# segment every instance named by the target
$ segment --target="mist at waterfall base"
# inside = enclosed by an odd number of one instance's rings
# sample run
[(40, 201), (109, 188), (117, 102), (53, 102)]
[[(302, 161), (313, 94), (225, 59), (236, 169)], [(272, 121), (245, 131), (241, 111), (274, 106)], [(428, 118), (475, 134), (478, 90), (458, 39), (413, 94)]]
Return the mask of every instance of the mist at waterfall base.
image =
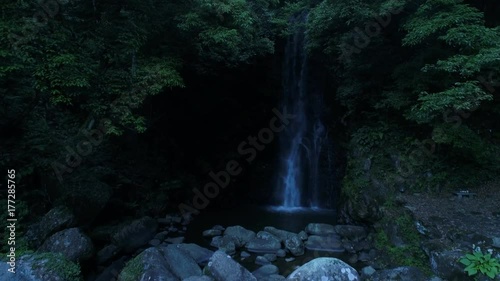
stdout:
[(276, 193), (277, 204), (274, 208), (286, 211), (300, 210), (306, 208), (316, 209), (333, 207), (325, 198), (333, 183), (332, 177), (333, 166), (332, 145), (328, 138), (328, 132), (321, 119), (324, 111), (323, 106), (323, 93), (322, 84), (306, 52), (305, 47), (307, 40), (304, 27), (308, 14), (304, 12), (291, 19), (297, 26), (295, 33), (289, 36), (285, 48), (283, 68), (283, 93), (282, 110), (296, 116), (280, 135), (280, 148), (279, 157), (280, 165)]

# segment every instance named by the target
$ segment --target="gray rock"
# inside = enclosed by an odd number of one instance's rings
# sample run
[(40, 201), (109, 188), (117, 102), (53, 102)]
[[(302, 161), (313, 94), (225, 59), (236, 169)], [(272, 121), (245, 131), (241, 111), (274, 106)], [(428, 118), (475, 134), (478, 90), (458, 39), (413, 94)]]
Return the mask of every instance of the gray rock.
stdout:
[(49, 252), (60, 253), (64, 255), (67, 259), (74, 262), (87, 260), (92, 257), (94, 249), (91, 239), (82, 232), (77, 228), (70, 228), (56, 233), (49, 237), (38, 250), (44, 252)]
[(158, 225), (156, 220), (149, 217), (143, 217), (143, 218), (133, 221), (125, 227), (121, 228), (118, 232), (113, 235), (112, 240), (114, 244), (121, 248), (124, 252), (128, 253), (132, 253), (141, 247), (145, 245), (155, 236)]
[(167, 261), (169, 270), (177, 277), (182, 280), (191, 276), (198, 276), (202, 275), (202, 271), (196, 262), (186, 251), (182, 250), (176, 245), (170, 245), (162, 248), (165, 259)]
[(276, 253), (280, 248), (281, 250), (281, 242), (275, 238), (266, 239), (260, 238), (254, 238), (246, 244), (246, 247), (248, 251), (258, 253)]
[(338, 240), (337, 236), (323, 236), (311, 235), (305, 243), (305, 247), (309, 250), (316, 251), (328, 252), (333, 253), (337, 253), (344, 252), (345, 250), (340, 240)]
[[(15, 274), (8, 271), (10, 268), (9, 264), (5, 262), (0, 262), (0, 280), (19, 281), (49, 281), (56, 280), (65, 281), (80, 280), (81, 276), (78, 265), (64, 258), (62, 254), (45, 253), (43, 254), (26, 255), (18, 258), (15, 265)], [(74, 272), (61, 270), (71, 268), (76, 270)]]
[(255, 232), (246, 229), (240, 226), (232, 226), (227, 228), (224, 232), (224, 236), (231, 236), (235, 238), (236, 238), (235, 244), (237, 248), (242, 247), (248, 242), (254, 238), (256, 237), (256, 236)]
[(219, 236), (213, 237), (210, 245), (214, 247), (217, 247), (218, 249), (223, 251), (230, 255), (234, 254), (236, 251), (236, 245), (240, 242), (238, 242), (237, 238), (234, 237), (230, 235), (224, 235), (223, 237)]
[(286, 249), (290, 251), (291, 254), (295, 256), (299, 256), (304, 254), (304, 244), (297, 234), (283, 230), (280, 230), (273, 227), (265, 227), (264, 230), (274, 235), (280, 239), (280, 241), (284, 243)]
[(268, 260), (268, 261), (273, 262), (277, 260), (277, 256), (274, 254), (265, 254), (262, 256)]
[(261, 279), (269, 276), (274, 274), (278, 274), (279, 272), (279, 270), (277, 266), (271, 264), (265, 265), (264, 265), (251, 273), (259, 280), (261, 280)]
[(240, 257), (245, 258), (247, 258), (251, 256), (251, 254), (245, 251), (243, 251), (240, 253)]
[(255, 260), (255, 263), (261, 265), (266, 265), (271, 263), (270, 261), (263, 256), (257, 256)]
[(369, 280), (376, 281), (409, 281), (422, 280), (426, 280), (426, 276), (416, 267), (404, 266), (405, 267), (400, 267), (392, 269), (382, 270), (377, 271), (371, 275), (371, 279)]
[(278, 257), (285, 257), (286, 255), (286, 251), (282, 249), (281, 249), (277, 251), (276, 254)]
[(496, 248), (500, 248), (500, 237), (492, 237), (492, 246)]
[(207, 269), (210, 274), (215, 280), (220, 281), (257, 281), (257, 279), (247, 270), (225, 253), (221, 251), (216, 251), (210, 260), (208, 264)]
[(115, 257), (119, 253), (119, 249), (116, 245), (112, 244), (110, 244), (106, 246), (99, 251), (96, 256), (96, 260), (97, 264), (103, 264)]
[(340, 260), (335, 258), (316, 258), (303, 265), (294, 271), (288, 276), (286, 280), (295, 281), (309, 280), (334, 281), (356, 281), (360, 280), (359, 276), (356, 270), (347, 264)]
[(195, 261), (198, 265), (203, 266), (207, 264), (210, 258), (213, 254), (214, 252), (208, 249), (202, 247), (196, 244), (190, 243), (188, 244), (177, 244), (176, 246), (180, 249), (188, 253)]
[(217, 230), (223, 231), (226, 229), (222, 226), (220, 225), (216, 225), (212, 227), (212, 229)]
[(335, 230), (342, 238), (346, 238), (352, 241), (358, 242), (359, 241), (367, 237), (367, 233), (365, 229), (364, 228), (360, 226), (348, 225), (335, 225)]
[(306, 226), (306, 232), (309, 234), (314, 235), (318, 235), (320, 236), (334, 234), (336, 233), (335, 228), (333, 225), (321, 223), (311, 223)]
[(222, 235), (222, 231), (220, 230), (212, 229), (207, 230), (203, 231), (202, 235), (205, 237), (211, 237), (218, 236)]
[(39, 223), (29, 226), (24, 236), (32, 248), (38, 248), (45, 240), (48, 237), (52, 234), (65, 228), (74, 226), (75, 222), (75, 218), (72, 212), (68, 208), (61, 206), (52, 209), (46, 214), (42, 217)]
[(293, 257), (287, 257), (289, 258), (285, 258), (286, 263), (287, 262), (291, 262), (295, 260), (295, 258)]
[(366, 266), (361, 269), (361, 275), (364, 277), (368, 277), (373, 275), (376, 271), (372, 266)]
[(304, 231), (300, 231), (298, 234), (299, 238), (304, 241), (308, 239), (308, 236), (306, 232)]

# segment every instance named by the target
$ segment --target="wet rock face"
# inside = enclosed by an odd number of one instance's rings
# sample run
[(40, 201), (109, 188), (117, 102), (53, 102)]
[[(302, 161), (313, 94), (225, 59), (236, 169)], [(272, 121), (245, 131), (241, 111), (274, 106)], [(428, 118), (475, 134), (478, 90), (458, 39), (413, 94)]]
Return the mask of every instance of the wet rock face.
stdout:
[(80, 280), (81, 274), (78, 265), (66, 259), (60, 254), (52, 254), (54, 253), (46, 254), (41, 254), (25, 255), (19, 258), (16, 262), (15, 274), (8, 271), (9, 267), (8, 263), (2, 262), (0, 264), (0, 280), (19, 281), (44, 281), (46, 280), (61, 281)]
[(293, 281), (340, 281), (359, 281), (360, 279), (358, 274), (356, 270), (344, 262), (338, 259), (334, 258), (317, 258), (303, 265), (297, 269), (288, 276), (286, 280)]
[(94, 249), (91, 239), (82, 232), (77, 228), (71, 228), (56, 233), (47, 239), (44, 243), (38, 250), (42, 252), (47, 252), (60, 253), (69, 260), (74, 262), (79, 261), (83, 261), (88, 259), (92, 257)]

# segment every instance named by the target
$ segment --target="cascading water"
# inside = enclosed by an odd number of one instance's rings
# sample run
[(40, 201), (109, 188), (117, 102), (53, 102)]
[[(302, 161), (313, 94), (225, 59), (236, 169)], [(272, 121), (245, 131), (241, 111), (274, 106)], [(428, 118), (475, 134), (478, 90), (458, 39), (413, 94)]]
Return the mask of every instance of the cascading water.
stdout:
[(285, 208), (307, 207), (320, 208), (321, 171), (320, 167), (321, 151), (327, 135), (324, 125), (321, 121), (322, 103), (322, 93), (313, 86), (314, 80), (311, 74), (308, 56), (305, 50), (306, 39), (304, 26), (308, 15), (305, 11), (293, 18), (291, 22), (298, 26), (296, 32), (289, 36), (286, 46), (283, 70), (283, 87), (284, 93), (283, 110), (296, 116), (281, 135), (281, 166), (278, 185), (280, 196), (281, 206)]

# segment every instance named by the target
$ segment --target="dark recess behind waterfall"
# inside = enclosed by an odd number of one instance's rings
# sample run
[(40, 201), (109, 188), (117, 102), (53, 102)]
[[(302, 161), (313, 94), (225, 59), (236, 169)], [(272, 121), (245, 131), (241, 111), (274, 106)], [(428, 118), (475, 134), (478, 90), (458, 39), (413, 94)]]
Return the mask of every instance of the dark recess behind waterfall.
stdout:
[[(245, 160), (246, 156), (238, 155), (237, 146), (249, 137), (257, 135), (258, 131), (269, 126), (269, 122), (274, 115), (271, 109), (278, 108), (282, 97), (282, 63), (285, 40), (277, 40), (275, 54), (256, 60), (253, 64), (245, 65), (232, 69), (219, 68), (214, 76), (209, 75), (201, 76), (188, 68), (183, 74), (188, 88), (177, 90), (153, 97), (145, 106), (151, 108), (151, 126), (145, 134), (133, 135), (127, 140), (133, 150), (134, 145), (146, 145), (149, 150), (156, 151), (170, 163), (168, 169), (174, 176), (178, 170), (193, 175), (198, 181), (200, 189), (212, 179), (207, 175), (211, 170), (217, 172), (223, 169), (229, 160), (236, 159), (244, 168), (244, 172), (238, 176), (232, 177), (234, 181), (226, 188), (222, 190), (217, 198), (211, 200), (209, 207), (229, 207), (245, 204), (256, 204), (260, 205), (276, 203), (274, 196), (277, 179), (279, 142), (277, 138), (258, 154), (254, 161), (249, 165)], [(344, 173), (345, 165), (344, 145), (345, 129), (340, 121), (345, 111), (335, 101), (335, 81), (326, 78), (327, 73), (311, 58), (316, 70), (322, 77), (318, 83), (322, 83), (325, 90), (325, 104), (329, 109), (324, 116), (324, 122), (329, 131), (329, 135), (335, 149), (334, 172), (337, 193), (340, 193), (340, 181)], [(189, 189), (176, 197), (176, 201), (191, 200), (193, 194)]]

